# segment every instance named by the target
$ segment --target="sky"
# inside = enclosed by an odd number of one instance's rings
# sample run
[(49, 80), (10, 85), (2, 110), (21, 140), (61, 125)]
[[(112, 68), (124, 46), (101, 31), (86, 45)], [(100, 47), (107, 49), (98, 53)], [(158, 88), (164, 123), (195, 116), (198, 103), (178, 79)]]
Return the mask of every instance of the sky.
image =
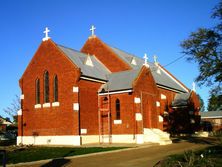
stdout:
[[(1, 78), (0, 87), (0, 113), (3, 117), (8, 116), (2, 110), (10, 105), (16, 95), (21, 94), (18, 82), (23, 73), (41, 42), (44, 36), (43, 32), (45, 27), (49, 27), (50, 31), (49, 35), (54, 42), (75, 49), (80, 50), (91, 33), (89, 30), (91, 25), (95, 25), (96, 29), (95, 33), (101, 40), (110, 45), (143, 58), (144, 53), (148, 53), (149, 61), (153, 62), (153, 54), (157, 55), (159, 63), (163, 66), (182, 56), (180, 44), (183, 40), (187, 39), (190, 33), (201, 27), (212, 27), (217, 23), (210, 16), (215, 5), (218, 4), (219, 0), (121, 0), (33, 0), (0, 0), (0, 74)], [(192, 88), (192, 83), (198, 75), (198, 66), (193, 62), (187, 62), (185, 57), (166, 67), (173, 75), (185, 84), (188, 88)], [(202, 87), (197, 87), (197, 92), (204, 100), (206, 107), (210, 89), (203, 85)]]

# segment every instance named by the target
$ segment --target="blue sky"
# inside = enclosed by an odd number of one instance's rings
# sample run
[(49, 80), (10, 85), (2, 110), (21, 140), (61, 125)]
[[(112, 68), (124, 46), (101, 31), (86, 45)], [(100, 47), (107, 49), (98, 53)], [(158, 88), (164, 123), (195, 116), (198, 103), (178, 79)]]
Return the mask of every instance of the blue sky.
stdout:
[[(6, 116), (2, 109), (9, 106), (16, 94), (20, 94), (20, 90), (18, 85), (18, 81), (41, 42), (44, 35), (43, 32), (47, 25), (51, 31), (49, 36), (57, 43), (79, 50), (83, 45), (90, 34), (89, 28), (93, 23), (96, 27), (96, 35), (105, 42), (111, 45), (141, 57), (147, 52), (150, 61), (153, 61), (153, 55), (156, 54), (160, 63), (164, 65), (174, 60), (182, 55), (180, 45), (181, 41), (187, 38), (191, 31), (195, 31), (200, 27), (211, 27), (216, 23), (210, 17), (213, 8), (220, 0), (127, 0), (80, 0), (78, 1), (66, 0), (0, 0), (0, 18), (1, 22), (0, 27), (0, 54), (0, 74), (1, 78), (0, 87), (0, 115)], [(166, 67), (171, 73), (184, 83), (187, 87), (191, 88), (193, 81), (198, 74), (197, 64), (188, 62), (184, 58), (171, 65)], [(197, 91), (205, 101), (205, 107), (207, 102), (209, 88), (203, 87), (197, 89)]]

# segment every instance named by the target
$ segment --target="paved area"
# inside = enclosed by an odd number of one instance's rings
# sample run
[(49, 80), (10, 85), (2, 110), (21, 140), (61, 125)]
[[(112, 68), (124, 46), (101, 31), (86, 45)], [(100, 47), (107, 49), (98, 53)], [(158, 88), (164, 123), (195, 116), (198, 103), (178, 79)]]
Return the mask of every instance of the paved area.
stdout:
[(104, 153), (99, 153), (74, 157), (67, 157), (59, 159), (47, 160), (31, 163), (17, 165), (15, 166), (22, 166), (43, 167), (99, 167), (151, 167), (157, 163), (160, 160), (169, 155), (174, 154), (181, 153), (188, 149), (192, 149), (194, 150), (203, 148), (208, 146), (212, 144), (212, 143), (208, 141), (198, 140), (189, 141), (189, 140), (182, 141), (180, 140), (170, 145), (160, 146), (154, 145), (156, 146), (144, 145), (124, 150), (119, 150), (111, 152)]

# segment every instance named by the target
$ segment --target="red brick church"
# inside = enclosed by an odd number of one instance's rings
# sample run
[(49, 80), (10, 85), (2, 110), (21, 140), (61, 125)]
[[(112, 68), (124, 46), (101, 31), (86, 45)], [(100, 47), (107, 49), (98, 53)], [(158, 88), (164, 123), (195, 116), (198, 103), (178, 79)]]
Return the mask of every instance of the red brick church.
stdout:
[(93, 143), (138, 143), (153, 142), (161, 144), (166, 144), (171, 143), (168, 132), (170, 131), (181, 132), (194, 129), (198, 123), (199, 107), (199, 100), (194, 90), (189, 89), (162, 66), (157, 62), (157, 58), (155, 57), (154, 63), (147, 62), (147, 55), (144, 56), (144, 60), (134, 55), (107, 44), (94, 35), (94, 27), (92, 27), (92, 34), (85, 43), (81, 50), (79, 51), (60, 45), (51, 40), (48, 35), (49, 30), (46, 28), (43, 40), (23, 74), (19, 82), (22, 94), (21, 97), (21, 110), (18, 111), (18, 131), (17, 144), (54, 145), (77, 145)]

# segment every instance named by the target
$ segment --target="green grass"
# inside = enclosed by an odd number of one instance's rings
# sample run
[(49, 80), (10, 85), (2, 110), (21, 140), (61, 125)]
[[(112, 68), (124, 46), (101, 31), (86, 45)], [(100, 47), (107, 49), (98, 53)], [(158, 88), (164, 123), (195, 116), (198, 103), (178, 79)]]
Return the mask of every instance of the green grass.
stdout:
[[(125, 147), (97, 147), (81, 148), (77, 148), (57, 147), (29, 147), (27, 148), (23, 148), (17, 149), (13, 151), (7, 152), (7, 164), (13, 164), (23, 162), (37, 161), (38, 160), (51, 159), (64, 157), (71, 156), (87, 154), (92, 153), (108, 151), (122, 149), (127, 148)], [(1, 162), (2, 160), (2, 154), (1, 156)]]

